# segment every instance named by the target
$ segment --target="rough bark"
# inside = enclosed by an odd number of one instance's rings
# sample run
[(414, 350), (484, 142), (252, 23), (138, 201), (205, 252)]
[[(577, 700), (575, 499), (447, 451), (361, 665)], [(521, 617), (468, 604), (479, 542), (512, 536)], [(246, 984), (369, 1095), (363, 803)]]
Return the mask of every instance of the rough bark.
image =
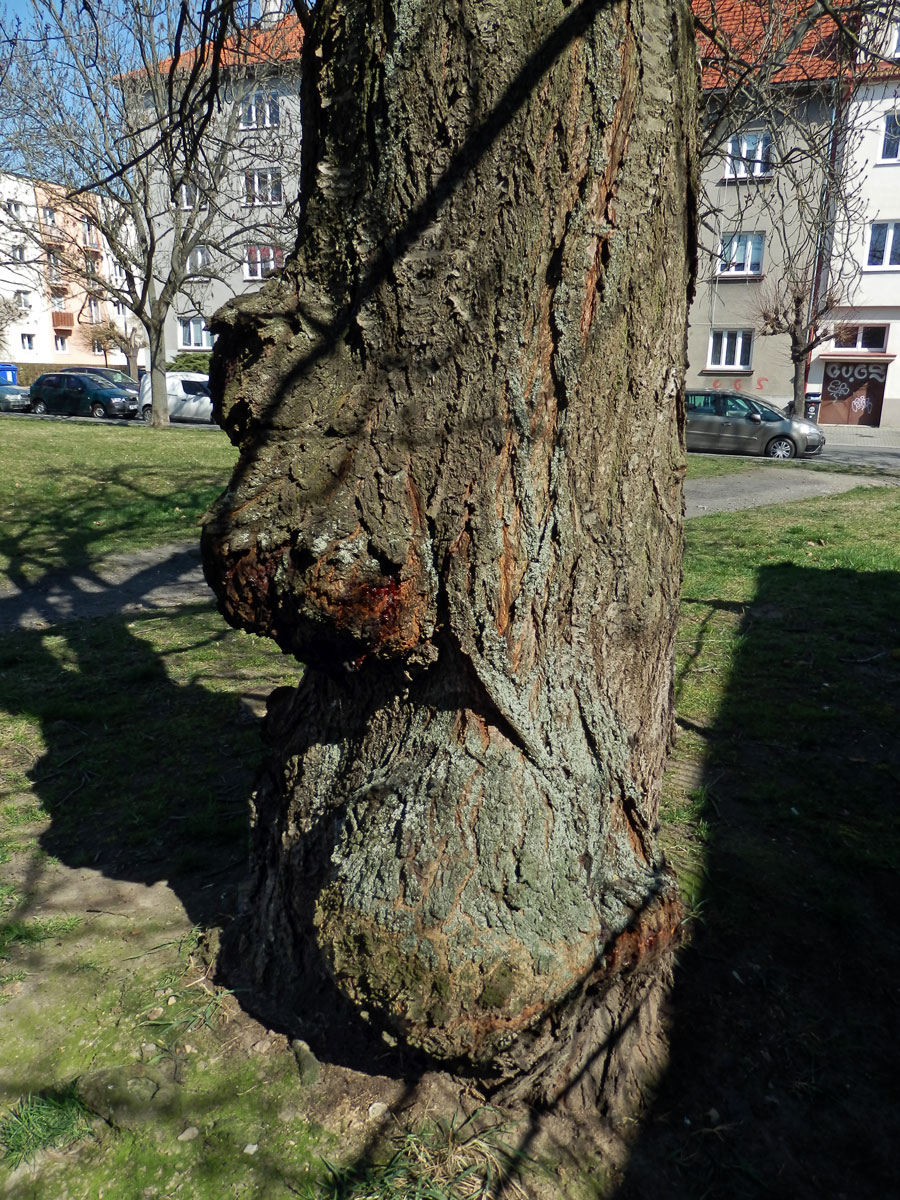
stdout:
[[(687, 5), (514, 0), (323, 0), (317, 10), (322, 50), (313, 57), (316, 136), (306, 138), (315, 180), (285, 276), (219, 313), (211, 376), (220, 421), (242, 451), (238, 469), (203, 531), (206, 572), (229, 622), (272, 638), (309, 667), (299, 687), (273, 696), (266, 728), (272, 754), (255, 796), (252, 879), (239, 935), (244, 968), (288, 1024), (300, 1020), (314, 980), (326, 977), (371, 1021), (432, 1056), (551, 1099), (589, 1085), (596, 1095), (620, 1069), (641, 1075), (660, 985), (665, 982), (679, 911), (655, 842), (659, 780), (672, 720), (672, 643), (680, 576), (683, 459), (679, 399), (693, 242), (694, 59)], [(617, 1046), (631, 1066), (610, 1065)]]

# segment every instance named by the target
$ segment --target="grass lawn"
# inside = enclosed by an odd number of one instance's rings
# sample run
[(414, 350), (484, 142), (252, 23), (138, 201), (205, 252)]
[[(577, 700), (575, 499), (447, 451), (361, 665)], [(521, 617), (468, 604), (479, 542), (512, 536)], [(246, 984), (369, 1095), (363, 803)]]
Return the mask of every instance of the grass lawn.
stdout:
[(157, 431), (141, 423), (125, 426), (99, 425), (88, 422), (27, 420), (13, 416), (0, 419), (0, 571), (19, 584), (34, 582), (53, 568), (76, 566), (111, 552), (127, 551), (198, 536), (198, 521), (214, 497), (225, 487), (237, 455), (222, 431), (176, 427)]
[(755, 1197), (771, 1193), (796, 1197), (887, 1195), (893, 1188), (897, 1125), (894, 1095), (900, 1060), (893, 1029), (900, 976), (900, 940), (895, 919), (900, 889), (900, 489), (870, 489), (816, 501), (689, 521), (677, 670), (678, 743), (667, 775), (661, 831), (695, 920), (693, 944), (681, 959), (673, 1001), (672, 1065), (654, 1117), (638, 1147), (624, 1196), (662, 1195)]
[[(209, 973), (207, 949), (234, 911), (247, 842), (250, 793), (260, 757), (259, 714), (266, 691), (296, 679), (299, 668), (267, 642), (226, 628), (205, 606), (159, 615), (132, 614), (0, 635), (0, 1161), (0, 1189), (12, 1197), (261, 1197), (459, 1197), (493, 1152), (481, 1141), (451, 1159), (427, 1139), (403, 1142), (388, 1168), (333, 1175), (326, 1166), (366, 1147), (375, 1128), (343, 1098), (361, 1084), (323, 1073), (283, 1037), (259, 1026)], [(672, 1064), (628, 1166), (612, 1190), (591, 1179), (559, 1196), (647, 1197), (889, 1195), (894, 1188), (898, 1047), (892, 1032), (900, 974), (898, 801), (900, 781), (900, 489), (868, 489), (831, 498), (689, 521), (677, 668), (678, 739), (664, 788), (661, 834), (693, 919), (672, 995)], [(2, 424), (9, 553), (4, 570), (35, 576), (78, 557), (185, 536), (227, 477), (233, 451), (216, 433), (8, 421)], [(17, 516), (19, 495), (44, 502), (42, 520)], [(92, 522), (131, 505), (131, 516), (100, 527)], [(92, 467), (66, 467), (75, 446)], [(62, 519), (65, 541), (58, 547), (51, 532)], [(67, 506), (66, 479), (74, 479), (75, 504)]]
[(774, 460), (750, 458), (724, 454), (720, 455), (701, 453), (689, 453), (687, 457), (686, 478), (695, 479), (759, 470), (763, 467), (771, 466)]

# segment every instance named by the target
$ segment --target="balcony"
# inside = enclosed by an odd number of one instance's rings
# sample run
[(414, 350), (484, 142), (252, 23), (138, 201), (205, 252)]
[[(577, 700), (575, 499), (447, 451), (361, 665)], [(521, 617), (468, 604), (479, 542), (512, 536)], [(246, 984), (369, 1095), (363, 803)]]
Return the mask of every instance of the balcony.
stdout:
[(51, 311), (52, 325), (54, 331), (67, 332), (71, 333), (74, 327), (74, 314), (66, 311)]

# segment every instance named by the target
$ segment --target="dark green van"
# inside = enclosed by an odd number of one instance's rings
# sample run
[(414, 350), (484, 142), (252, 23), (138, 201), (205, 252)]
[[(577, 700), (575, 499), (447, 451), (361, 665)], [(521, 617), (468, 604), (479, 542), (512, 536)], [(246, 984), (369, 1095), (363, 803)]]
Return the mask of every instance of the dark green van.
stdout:
[(139, 410), (137, 398), (119, 386), (87, 373), (45, 373), (32, 383), (30, 390), (32, 413), (101, 417), (136, 418)]

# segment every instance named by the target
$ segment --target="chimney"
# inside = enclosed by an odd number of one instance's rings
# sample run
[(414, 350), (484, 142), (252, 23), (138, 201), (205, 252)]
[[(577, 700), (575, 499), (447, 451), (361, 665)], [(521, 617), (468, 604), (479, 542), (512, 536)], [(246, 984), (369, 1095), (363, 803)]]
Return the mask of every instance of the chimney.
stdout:
[(284, 17), (283, 0), (260, 0), (260, 15), (258, 24), (260, 28), (265, 29), (270, 28), (279, 22)]

